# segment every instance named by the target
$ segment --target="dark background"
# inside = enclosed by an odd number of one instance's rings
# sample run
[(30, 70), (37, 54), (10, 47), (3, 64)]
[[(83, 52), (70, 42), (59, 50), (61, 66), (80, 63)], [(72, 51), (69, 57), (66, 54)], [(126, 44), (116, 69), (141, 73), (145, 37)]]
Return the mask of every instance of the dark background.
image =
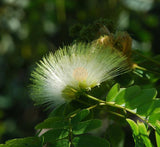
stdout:
[(19, 137), (31, 136), (35, 134), (34, 127), (40, 121), (47, 117), (48, 112), (41, 110), (44, 108), (35, 106), (29, 96), (29, 91), (28, 89), (30, 74), (34, 67), (36, 62), (44, 55), (50, 51), (53, 51), (62, 46), (72, 43), (75, 38), (71, 36), (69, 31), (72, 26), (77, 23), (84, 25), (92, 24), (96, 19), (103, 18), (112, 21), (117, 30), (127, 30), (133, 39), (133, 48), (137, 49), (148, 56), (152, 56), (160, 53), (159, 42), (160, 44), (160, 2), (155, 0), (76, 0), (1, 0), (0, 3), (0, 143), (4, 143), (6, 140)]

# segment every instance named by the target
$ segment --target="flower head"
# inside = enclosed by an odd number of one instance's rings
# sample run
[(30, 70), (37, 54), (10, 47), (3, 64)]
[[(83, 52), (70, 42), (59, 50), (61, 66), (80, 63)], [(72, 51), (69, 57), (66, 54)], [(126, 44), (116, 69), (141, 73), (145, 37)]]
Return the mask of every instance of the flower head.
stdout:
[(49, 53), (49, 55), (45, 57), (37, 64), (37, 68), (31, 73), (33, 83), (32, 86), (32, 90), (31, 94), (34, 100), (39, 104), (49, 103), (60, 104), (66, 101), (71, 101), (77, 98), (77, 95), (82, 92), (89, 90), (94, 87), (99, 85), (103, 82), (125, 72), (128, 70), (127, 65), (126, 59), (120, 52), (116, 50), (112, 50), (111, 48), (96, 46), (97, 45), (86, 44), (78, 43), (80, 44), (75, 44), (71, 46), (65, 47), (55, 52), (55, 54)]

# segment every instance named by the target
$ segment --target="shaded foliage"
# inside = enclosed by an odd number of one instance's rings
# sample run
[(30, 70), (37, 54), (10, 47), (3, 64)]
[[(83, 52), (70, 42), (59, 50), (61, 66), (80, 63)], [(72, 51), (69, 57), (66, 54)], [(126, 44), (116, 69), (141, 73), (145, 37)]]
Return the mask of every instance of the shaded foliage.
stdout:
[[(115, 100), (118, 104), (121, 103), (126, 102), (126, 108), (137, 107), (137, 106), (135, 101), (126, 101), (126, 99), (132, 99), (128, 94), (138, 92), (143, 96), (147, 94), (148, 98), (140, 102), (148, 104), (142, 108), (137, 110), (140, 115), (148, 115), (152, 114), (150, 119), (152, 124), (156, 124), (156, 120), (159, 113), (153, 112), (159, 105), (158, 100), (151, 101), (156, 91), (150, 88), (155, 87), (159, 92), (160, 88), (160, 62), (160, 56), (155, 53), (160, 53), (159, 46), (159, 36), (160, 32), (159, 27), (159, 13), (160, 5), (158, 1), (154, 1), (150, 4), (150, 8), (146, 10), (147, 6), (141, 7), (139, 9), (135, 9), (134, 5), (127, 4), (124, 0), (120, 1), (116, 0), (100, 0), (77, 1), (71, 0), (48, 0), (44, 1), (40, 0), (29, 1), (29, 0), (17, 1), (1, 0), (0, 10), (0, 76), (0, 143), (3, 143), (7, 140), (12, 138), (30, 136), (36, 133), (33, 128), (37, 123), (43, 120), (48, 112), (43, 112), (38, 108), (34, 108), (33, 104), (29, 98), (28, 89), (30, 73), (34, 66), (34, 62), (39, 60), (43, 55), (49, 51), (55, 51), (60, 46), (69, 44), (76, 40), (90, 42), (107, 33), (103, 29), (104, 24), (108, 28), (110, 32), (114, 33), (118, 30), (127, 30), (133, 39), (133, 48), (137, 50), (132, 52), (133, 62), (145, 68), (145, 70), (135, 68), (134, 73), (130, 73), (120, 76), (113, 81), (106, 83), (104, 87), (109, 87), (118, 81), (122, 87), (127, 87), (135, 84), (140, 86), (130, 87), (119, 92), (119, 86), (115, 85), (110, 92), (109, 101)], [(85, 137), (77, 137), (74, 141), (75, 146), (78, 145), (78, 140), (85, 140)], [(115, 93), (118, 93), (118, 97), (122, 98), (120, 101), (115, 99)], [(123, 98), (124, 91), (126, 92), (128, 97)], [(49, 132), (45, 135), (48, 136), (53, 132)], [(67, 140), (61, 143), (68, 144)], [(94, 21), (100, 18), (106, 18), (96, 21)], [(159, 97), (160, 93), (157, 93), (157, 97)], [(120, 112), (119, 108), (116, 112)], [(139, 123), (135, 124), (139, 127)], [(146, 140), (142, 136), (142, 140)], [(41, 143), (40, 139), (37, 143)], [(148, 90), (143, 90), (144, 87)], [(156, 135), (157, 139), (160, 136)], [(127, 139), (124, 144), (127, 144)], [(12, 141), (7, 143), (12, 144)], [(76, 122), (78, 120), (71, 120)], [(93, 137), (90, 135), (89, 139)], [(87, 125), (89, 123), (83, 123)], [(61, 132), (61, 130), (56, 131)]]

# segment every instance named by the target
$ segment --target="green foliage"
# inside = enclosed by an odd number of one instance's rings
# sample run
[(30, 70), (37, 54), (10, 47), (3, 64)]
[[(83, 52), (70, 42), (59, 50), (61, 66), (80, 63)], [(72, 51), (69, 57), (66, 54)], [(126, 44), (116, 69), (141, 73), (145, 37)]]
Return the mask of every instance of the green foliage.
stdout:
[(93, 119), (91, 120), (81, 122), (74, 126), (73, 127), (73, 134), (77, 135), (86, 133), (92, 130), (100, 127), (101, 125), (101, 120)]
[(77, 147), (86, 147), (90, 146), (95, 147), (109, 147), (110, 146), (108, 141), (104, 139), (96, 137), (89, 135), (85, 135), (83, 136), (79, 136), (74, 138), (73, 143), (74, 146)]
[(156, 129), (155, 133), (157, 145), (157, 147), (160, 147), (160, 125), (159, 121), (156, 121)]
[[(126, 88), (119, 89), (117, 84), (115, 84), (111, 89), (108, 94), (106, 99), (107, 103), (108, 101), (111, 102), (109, 98), (111, 97), (113, 103), (114, 101), (115, 103), (113, 106), (124, 109), (124, 110), (136, 115), (138, 117), (149, 125), (158, 130), (157, 123), (160, 119), (159, 114), (160, 103), (159, 99), (156, 98), (157, 92), (154, 88), (146, 89), (142, 89), (138, 86), (137, 85)], [(149, 137), (148, 131), (143, 122), (137, 122), (137, 124), (132, 120), (128, 119), (127, 120), (131, 127), (133, 131), (133, 135), (136, 147), (137, 146), (144, 146), (151, 147), (152, 145), (150, 140)], [(158, 131), (154, 130), (156, 131), (156, 136), (158, 142), (159, 140), (159, 134), (157, 133)]]
[(62, 146), (66, 147), (70, 147), (70, 143), (68, 139), (62, 139), (64, 140), (59, 140), (56, 142), (52, 144), (47, 144), (47, 147), (62, 147)]
[(43, 147), (42, 139), (39, 137), (27, 137), (29, 138), (15, 139), (7, 141), (3, 146), (1, 143), (0, 147)]
[[(70, 116), (65, 116), (61, 115), (61, 117), (58, 117), (59, 113), (56, 113), (61, 111), (58, 110), (62, 110), (62, 106), (61, 106), (55, 110), (52, 113), (51, 111), (50, 117), (43, 122), (39, 124), (34, 128), (39, 129), (50, 129), (41, 136), (44, 140), (44, 144), (48, 143), (57, 146), (61, 146), (59, 145), (65, 144), (67, 147), (69, 143), (70, 144), (74, 144), (75, 146), (79, 146), (82, 144), (88, 144), (87, 140), (88, 141), (89, 141), (94, 138), (95, 140), (94, 144), (99, 144), (98, 142), (100, 142), (101, 147), (109, 143), (108, 142), (102, 139), (91, 136), (88, 136), (88, 139), (84, 139), (86, 138), (78, 135), (82, 135), (91, 131), (101, 126), (101, 120), (95, 119), (94, 119), (83, 121), (89, 114), (91, 112), (87, 109), (84, 109), (74, 114), (68, 115)], [(67, 141), (67, 138), (71, 138), (71, 142)], [(78, 142), (83, 139), (83, 143)], [(60, 112), (62, 113), (64, 113), (64, 112)], [(53, 116), (54, 113), (54, 118)], [(102, 140), (102, 144), (101, 142)]]
[(55, 130), (50, 130), (43, 134), (42, 137), (44, 138), (44, 142), (47, 143), (54, 143), (58, 140), (61, 140), (67, 138), (69, 134), (69, 131), (66, 129), (53, 129)]
[[(86, 98), (95, 101), (99, 102), (99, 105), (92, 105), (89, 107), (81, 110), (73, 107), (72, 103), (68, 104), (64, 104), (58, 107), (50, 113), (49, 117), (45, 120), (37, 125), (34, 129), (41, 130), (40, 132), (47, 130), (38, 137), (27, 138), (21, 139), (16, 139), (6, 142), (6, 144), (1, 146), (13, 145), (14, 144), (18, 146), (24, 146), (26, 142), (30, 147), (34, 143), (37, 145), (42, 144), (40, 145), (55, 146), (64, 146), (68, 147), (74, 145), (75, 147), (90, 146), (101, 146), (99, 147), (108, 146), (110, 144), (114, 147), (122, 147), (124, 144), (124, 133), (121, 125), (111, 125), (106, 129), (105, 138), (95, 137), (91, 132), (101, 127), (102, 127), (102, 120), (98, 119), (96, 115), (98, 113), (102, 113), (108, 112), (118, 116), (119, 117), (124, 116), (129, 124), (133, 132), (133, 136), (135, 144), (135, 146), (140, 147), (146, 146), (147, 147), (153, 147), (153, 146), (149, 137), (150, 131), (148, 125), (154, 129), (157, 144), (159, 144), (160, 128), (159, 122), (160, 120), (160, 108), (160, 101), (156, 98), (157, 92), (154, 88), (150, 88), (144, 89), (137, 85), (132, 86), (127, 88), (120, 88), (120, 86), (117, 82), (109, 91), (105, 101), (89, 95), (85, 95)], [(137, 116), (141, 120), (136, 123), (132, 120), (128, 118), (131, 114)], [(101, 104), (103, 106), (102, 109), (95, 109), (100, 108)], [(31, 142), (36, 138), (36, 142)], [(120, 110), (124, 110), (122, 114)], [(93, 109), (95, 111), (90, 111)]]
[(63, 119), (64, 118), (55, 117), (51, 117), (47, 119), (43, 122), (37, 125), (35, 128), (38, 129), (52, 128), (56, 129), (63, 128), (67, 128), (68, 126), (68, 121)]
[[(42, 137), (36, 137), (21, 139), (16, 139), (6, 142), (6, 144), (1, 146), (9, 146), (14, 145), (18, 147), (29, 146), (40, 146), (41, 142), (41, 146), (45, 144), (47, 144), (50, 146), (58, 146), (56, 147), (63, 145), (67, 147), (69, 144), (73, 144), (78, 147), (79, 147), (84, 144), (88, 145), (92, 145), (96, 146), (99, 145), (103, 147), (104, 146), (109, 146), (109, 143), (104, 139), (103, 139), (89, 135), (86, 136), (85, 134), (101, 126), (101, 120), (96, 119), (86, 120), (88, 121), (83, 121), (87, 116), (90, 112), (88, 109), (84, 109), (76, 114), (73, 114), (68, 117), (69, 116), (63, 117), (65, 116), (58, 117), (59, 113), (60, 111), (62, 107), (60, 105), (60, 107), (55, 110), (56, 111), (51, 112), (51, 116), (43, 122), (39, 124), (34, 128), (39, 129), (50, 129), (48, 130), (40, 136)], [(68, 140), (68, 138), (71, 138), (71, 141)], [(94, 139), (94, 142), (90, 140)], [(53, 114), (55, 115), (53, 118)], [(83, 136), (78, 136), (81, 135)]]
[(71, 122), (73, 125), (77, 125), (77, 123), (78, 123), (84, 119), (90, 112), (88, 109), (84, 109), (82, 110), (75, 115), (71, 120)]
[(120, 85), (118, 83), (114, 85), (110, 90), (107, 95), (106, 100), (107, 102), (114, 101), (116, 96), (120, 89)]
[[(151, 143), (157, 142), (157, 146), (160, 147), (160, 128), (159, 124), (160, 118), (160, 99), (155, 97), (160, 97), (160, 59), (159, 41), (160, 32), (159, 29), (159, 1), (153, 1), (146, 6), (147, 2), (144, 1), (144, 8), (136, 2), (132, 3), (123, 1), (113, 0), (102, 0), (101, 3), (97, 0), (82, 1), (64, 0), (48, 0), (44, 1), (40, 0), (31, 1), (25, 0), (20, 1), (12, 0), (2, 0), (0, 10), (1, 19), (0, 22), (0, 70), (0, 93), (0, 143), (7, 142), (0, 145), (6, 147), (12, 146), (17, 147), (29, 146), (40, 147), (44, 146), (51, 147), (70, 147), (72, 145), (80, 147), (91, 146), (111, 146), (116, 147), (125, 145), (129, 142), (129, 147), (133, 144), (123, 136), (131, 135), (126, 130), (126, 123), (119, 121), (128, 118), (132, 118), (135, 122), (127, 119), (133, 131), (133, 136), (137, 146), (151, 146)], [(79, 41), (90, 42), (98, 38), (102, 35), (107, 34), (106, 28), (112, 33), (119, 29), (128, 31), (134, 39), (132, 56), (131, 60), (143, 68), (136, 68), (130, 73), (117, 77), (112, 82), (108, 81), (99, 87), (97, 87), (96, 96), (98, 100), (103, 100), (90, 103), (84, 95), (82, 101), (88, 104), (78, 102), (66, 105), (62, 105), (50, 113), (49, 117), (45, 120), (47, 114), (36, 110), (28, 99), (28, 94), (26, 88), (28, 86), (30, 73), (33, 67), (33, 62), (39, 59), (50, 50), (53, 51), (59, 46), (69, 44), (75, 41)], [(40, 136), (18, 139), (7, 141), (6, 140), (17, 137), (21, 137), (36, 134), (33, 130), (33, 126), (44, 119), (44, 121), (35, 127), (38, 131), (42, 131), (47, 128), (49, 130)], [(103, 132), (99, 131), (95, 135), (92, 131), (101, 125)], [(120, 84), (116, 84), (108, 91), (111, 85), (117, 82)], [(102, 17), (108, 20), (102, 19), (96, 21), (92, 21)], [(68, 27), (70, 30), (71, 39), (68, 34)], [(106, 124), (102, 120), (107, 118)], [(73, 25), (74, 22), (78, 22), (78, 25)], [(137, 10), (133, 10), (136, 4)], [(150, 7), (150, 10), (143, 10)], [(103, 93), (100, 90), (104, 88)], [(137, 122), (137, 119), (143, 121)], [(155, 131), (155, 137), (154, 133), (148, 134)], [(118, 23), (118, 27), (114, 26)], [(102, 102), (106, 97), (106, 101)]]
[[(156, 117), (158, 112), (157, 110), (160, 106), (160, 102), (159, 99), (156, 98), (157, 93), (156, 89), (152, 88), (146, 89), (141, 89), (139, 85), (138, 87), (137, 85), (126, 88), (122, 88), (118, 90), (112, 94), (113, 89), (114, 89), (119, 86), (117, 84), (113, 86), (107, 96), (106, 100), (108, 103), (108, 98), (110, 97), (114, 97), (116, 98), (111, 101), (116, 103), (114, 104), (116, 104), (120, 105), (129, 110), (129, 111), (134, 113), (134, 111), (137, 115), (144, 116), (147, 118), (150, 117), (152, 118), (148, 120), (150, 123), (152, 119), (152, 123), (154, 126), (155, 121), (159, 119)], [(110, 99), (109, 100), (110, 102)]]
[(148, 147), (152, 147), (152, 145), (149, 138), (149, 133), (144, 123), (143, 122), (139, 122), (138, 120), (137, 124), (132, 120), (131, 119), (127, 119), (127, 121), (131, 127), (131, 128), (133, 131), (133, 136), (135, 144), (136, 147), (141, 147), (145, 146)]

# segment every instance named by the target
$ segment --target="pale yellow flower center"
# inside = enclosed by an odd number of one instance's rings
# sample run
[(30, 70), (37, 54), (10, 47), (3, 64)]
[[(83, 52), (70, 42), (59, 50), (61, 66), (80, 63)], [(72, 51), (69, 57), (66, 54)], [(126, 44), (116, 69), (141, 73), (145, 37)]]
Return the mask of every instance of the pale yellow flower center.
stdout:
[(88, 73), (86, 69), (82, 67), (77, 67), (79, 68), (74, 69), (73, 74), (74, 79), (80, 82), (82, 82), (86, 80), (88, 76)]

